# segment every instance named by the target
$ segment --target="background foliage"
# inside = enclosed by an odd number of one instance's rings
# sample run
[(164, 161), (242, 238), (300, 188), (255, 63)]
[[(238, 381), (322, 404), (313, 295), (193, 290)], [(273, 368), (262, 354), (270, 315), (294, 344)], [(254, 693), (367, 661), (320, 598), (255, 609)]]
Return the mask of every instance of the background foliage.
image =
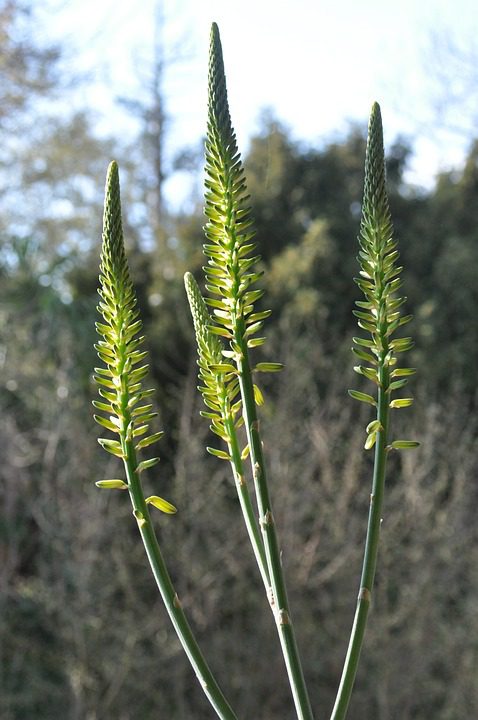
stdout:
[[(93, 481), (115, 474), (116, 462), (98, 449), (91, 413), (94, 328), (102, 197), (106, 166), (113, 155), (122, 169), (124, 217), (132, 273), (142, 308), (163, 424), (162, 463), (150, 490), (169, 497), (180, 510), (175, 518), (161, 518), (160, 536), (200, 640), (240, 716), (266, 719), (293, 715), (276, 640), (226, 468), (206, 455), (207, 431), (199, 416), (195, 349), (182, 280), (183, 271), (200, 268), (203, 217), (200, 200), (188, 217), (167, 210), (160, 192), (165, 170), (159, 163), (163, 127), (148, 122), (133, 152), (116, 139), (98, 138), (88, 112), (73, 115), (49, 113), (49, 99), (66, 91), (58, 66), (62, 49), (38, 47), (30, 38), (28, 8), (13, 1), (0, 3), (1, 152), (0, 157), (0, 715), (3, 720), (101, 720), (163, 717), (207, 719), (211, 714), (170, 628), (151, 579), (127, 504), (120, 494), (98, 492)], [(478, 582), (476, 369), (478, 361), (478, 202), (478, 143), (474, 141), (463, 169), (440, 175), (429, 192), (418, 191), (403, 180), (411, 149), (399, 141), (388, 150), (390, 208), (402, 252), (408, 308), (415, 313), (413, 364), (421, 369), (413, 385), (417, 408), (406, 415), (407, 435), (421, 440), (422, 449), (396, 458), (390, 468), (375, 603), (350, 714), (351, 720), (451, 719), (478, 716)], [(263, 427), (291, 597), (314, 704), (324, 714), (332, 705), (353, 612), (368, 501), (370, 461), (362, 451), (364, 417), (346, 393), (351, 381), (355, 257), (363, 177), (364, 128), (353, 127), (344, 139), (316, 148), (297, 144), (277, 119), (267, 114), (246, 155), (245, 165), (266, 275), (266, 301), (272, 309), (267, 357), (287, 364), (283, 374), (266, 379)], [(161, 97), (153, 92), (150, 105), (160, 117)], [(158, 146), (154, 165), (148, 147)]]

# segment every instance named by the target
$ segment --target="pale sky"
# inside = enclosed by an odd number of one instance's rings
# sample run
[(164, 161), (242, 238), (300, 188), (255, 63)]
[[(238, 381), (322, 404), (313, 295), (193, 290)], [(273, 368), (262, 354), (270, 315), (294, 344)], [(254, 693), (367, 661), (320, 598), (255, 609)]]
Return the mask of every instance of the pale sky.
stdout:
[[(386, 143), (394, 140), (398, 134), (414, 137), (415, 157), (411, 180), (428, 185), (439, 168), (459, 163), (470, 139), (436, 131), (431, 102), (434, 95), (435, 58), (432, 49), (433, 35), (449, 40), (467, 52), (472, 48), (478, 53), (478, 3), (474, 0), (295, 0), (240, 0), (163, 0), (165, 47), (173, 49), (177, 43), (187, 59), (170, 67), (165, 78), (165, 90), (171, 122), (167, 140), (171, 154), (184, 145), (196, 145), (205, 130), (207, 59), (210, 25), (213, 20), (218, 23), (222, 38), (232, 118), (243, 153), (254, 130), (261, 110), (269, 106), (290, 129), (294, 138), (318, 145), (347, 131), (348, 121), (365, 121), (373, 100), (381, 102)], [(116, 94), (134, 97), (140, 90), (140, 75), (146, 73), (153, 43), (155, 0), (49, 0), (41, 11), (48, 22), (50, 36), (68, 47), (76, 68), (91, 73), (92, 84), (81, 92), (80, 102), (86, 101), (104, 115), (100, 125), (103, 132), (128, 124), (111, 102)], [(176, 191), (173, 180), (169, 192)]]

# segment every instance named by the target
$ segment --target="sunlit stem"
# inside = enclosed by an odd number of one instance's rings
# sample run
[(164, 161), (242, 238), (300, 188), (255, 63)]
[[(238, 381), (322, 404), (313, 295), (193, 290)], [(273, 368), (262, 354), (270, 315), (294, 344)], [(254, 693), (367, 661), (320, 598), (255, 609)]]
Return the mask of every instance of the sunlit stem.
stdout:
[(300, 720), (314, 720), (303, 672), (290, 611), (284, 574), (282, 568), (279, 543), (274, 520), (269, 492), (253, 389), (252, 378), (248, 356), (247, 343), (243, 336), (245, 328), (239, 320), (236, 337), (236, 341), (241, 350), (241, 355), (237, 362), (243, 408), (243, 413), (250, 452), (260, 523), (271, 582), (272, 594), (270, 598), (271, 606), (275, 619), (297, 715)]
[(121, 440), (124, 456), (124, 463), (133, 510), (150, 565), (153, 574), (167, 611), (183, 648), (208, 699), (221, 720), (237, 720), (236, 716), (219, 687), (199, 647), (185, 615), (171, 579), (162, 555), (141, 485), (139, 474), (136, 469), (137, 465), (136, 454), (132, 441), (126, 438), (127, 417), (122, 429)]
[(231, 465), (242, 513), (248, 534), (265, 589), (269, 595), (271, 588), (269, 572), (263, 540), (259, 530), (245, 475), (235, 427), (234, 420), (226, 411), (223, 415), (225, 427), (229, 437), (228, 445), (228, 449), (231, 459)]

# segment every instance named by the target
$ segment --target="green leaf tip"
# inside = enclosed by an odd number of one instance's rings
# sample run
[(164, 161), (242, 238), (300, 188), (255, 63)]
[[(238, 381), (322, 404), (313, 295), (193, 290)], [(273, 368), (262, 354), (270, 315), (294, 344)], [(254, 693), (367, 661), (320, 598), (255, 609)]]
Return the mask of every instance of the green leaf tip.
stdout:
[(145, 460), (139, 463), (136, 468), (136, 472), (139, 474), (145, 470), (150, 468), (154, 466), (161, 461), (159, 457), (154, 457), (147, 460)]
[(111, 489), (128, 490), (128, 484), (122, 480), (118, 479), (111, 479), (109, 480), (101, 480), (96, 482), (95, 484), (98, 488), (103, 489)]
[(378, 419), (372, 421), (367, 425), (366, 430), (367, 434), (383, 431), (383, 427)]
[(392, 400), (389, 404), (390, 408), (405, 408), (411, 406), (413, 402), (413, 398), (399, 398)]
[(259, 387), (255, 384), (253, 384), (253, 392), (254, 398), (256, 405), (260, 406), (264, 406), (265, 400), (263, 394)]
[(260, 372), (273, 373), (282, 371), (284, 369), (284, 365), (282, 363), (272, 362), (261, 362), (256, 364), (254, 368), (255, 371)]
[(373, 432), (368, 435), (368, 436), (364, 445), (364, 448), (367, 450), (372, 449), (375, 444), (377, 437), (377, 432)]
[(120, 458), (124, 458), (123, 451), (120, 442), (116, 441), (110, 439), (98, 438), (98, 443), (108, 452)]
[(232, 458), (231, 457), (227, 452), (219, 449), (213, 448), (208, 446), (207, 448), (206, 446), (206, 451), (210, 454), (220, 459), (229, 461), (230, 462)]
[(419, 447), (420, 443), (416, 441), (404, 440), (396, 440), (391, 443), (389, 447), (392, 449), (413, 449)]
[(154, 495), (149, 497), (145, 501), (146, 503), (151, 505), (158, 509), (162, 512), (168, 514), (177, 514), (177, 508), (173, 505), (159, 496)]
[(371, 396), (367, 394), (360, 391), (349, 389), (348, 392), (351, 397), (357, 400), (376, 406), (377, 404), (375, 399)]

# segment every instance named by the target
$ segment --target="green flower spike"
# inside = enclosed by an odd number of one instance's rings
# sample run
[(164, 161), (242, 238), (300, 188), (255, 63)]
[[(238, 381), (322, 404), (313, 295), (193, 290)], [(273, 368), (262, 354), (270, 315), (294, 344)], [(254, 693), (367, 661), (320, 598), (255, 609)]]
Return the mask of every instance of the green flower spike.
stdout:
[[(99, 442), (107, 451), (125, 460), (132, 458), (135, 453), (159, 440), (163, 433), (159, 432), (148, 435), (150, 421), (157, 415), (148, 401), (155, 390), (142, 390), (142, 382), (148, 372), (148, 364), (139, 365), (148, 354), (140, 349), (145, 337), (139, 335), (142, 327), (134, 288), (131, 280), (123, 243), (118, 166), (113, 162), (109, 167), (106, 186), (103, 238), (100, 269), (99, 310), (104, 321), (95, 324), (101, 338), (95, 346), (99, 357), (107, 366), (95, 368), (95, 378), (102, 401), (93, 401), (94, 407), (106, 415), (94, 415), (97, 423), (119, 436), (118, 440), (100, 438)], [(159, 458), (152, 458), (134, 466), (138, 472), (159, 462)]]
[(209, 411), (202, 411), (201, 415), (211, 421), (210, 429), (223, 440), (229, 444), (232, 440), (229, 423), (237, 414), (241, 405), (240, 401), (234, 403), (239, 393), (239, 385), (236, 368), (230, 363), (225, 362), (222, 353), (222, 344), (217, 335), (212, 332), (211, 327), (212, 321), (205, 303), (195, 280), (191, 273), (186, 273), (184, 278), (187, 295), (193, 320), (198, 350), (199, 377), (202, 383), (198, 388)]
[(206, 448), (210, 454), (230, 462), (245, 523), (261, 576), (267, 591), (271, 588), (264, 547), (256, 519), (243, 467), (243, 461), (249, 454), (248, 443), (241, 452), (236, 431), (242, 422), (242, 415), (237, 422), (236, 417), (241, 407), (241, 401), (236, 399), (239, 392), (239, 385), (236, 368), (222, 359), (222, 344), (218, 336), (211, 332), (211, 320), (207, 307), (192, 273), (186, 273), (184, 279), (195, 330), (198, 352), (199, 377), (203, 384), (198, 387), (208, 410), (200, 412), (202, 416), (210, 420), (210, 430), (217, 435), (226, 443), (227, 451), (210, 447)]
[[(264, 320), (272, 313), (268, 310), (254, 313), (254, 303), (263, 296), (263, 289), (250, 289), (263, 273), (254, 269), (260, 259), (260, 255), (253, 255), (256, 246), (252, 241), (255, 235), (242, 163), (230, 118), (220, 36), (217, 24), (212, 25), (209, 70), (209, 106), (206, 145), (206, 172), (205, 215), (209, 218), (204, 230), (208, 241), (203, 248), (209, 263), (204, 268), (206, 280), (206, 290), (212, 295), (204, 300), (212, 310), (214, 323), (211, 327), (211, 332), (230, 341), (231, 349), (223, 352), (228, 358), (241, 356), (244, 344), (250, 348), (263, 344), (265, 337), (253, 337), (262, 329)], [(269, 371), (280, 369), (281, 364), (271, 364)]]
[(375, 103), (372, 108), (368, 132), (365, 166), (364, 192), (359, 242), (360, 277), (354, 280), (363, 293), (364, 299), (356, 303), (358, 309), (354, 311), (360, 329), (366, 332), (368, 337), (355, 337), (353, 351), (360, 362), (353, 370), (374, 383), (376, 387), (374, 396), (355, 390), (348, 391), (351, 396), (376, 408), (376, 418), (367, 425), (365, 446), (367, 450), (375, 447), (374, 473), (364, 558), (358, 603), (347, 655), (339, 689), (331, 720), (343, 720), (346, 714), (356, 674), (371, 598), (376, 568), (384, 489), (387, 452), (392, 449), (415, 448), (419, 443), (401, 439), (388, 444), (390, 409), (408, 407), (412, 402), (411, 398), (391, 398), (394, 392), (402, 389), (408, 382), (407, 378), (416, 371), (412, 368), (396, 368), (397, 355), (410, 349), (414, 345), (410, 337), (394, 339), (394, 333), (411, 320), (411, 315), (401, 315), (400, 309), (407, 298), (395, 295), (403, 283), (399, 276), (402, 268), (397, 265), (399, 255), (393, 233), (386, 187), (382, 124), (379, 105)]
[(102, 248), (100, 268), (99, 310), (104, 320), (96, 325), (101, 338), (95, 347), (105, 366), (95, 369), (101, 400), (92, 404), (105, 415), (95, 415), (95, 419), (101, 426), (114, 433), (118, 439), (99, 439), (104, 449), (123, 460), (126, 482), (118, 479), (97, 482), (98, 487), (109, 489), (127, 489), (130, 495), (133, 511), (155, 579), (172, 622), (197, 677), (217, 715), (223, 720), (238, 720), (225, 699), (198, 646), (183, 611), (163, 558), (149, 512), (149, 505), (167, 514), (174, 514), (177, 508), (156, 494), (145, 498), (140, 478), (142, 472), (157, 464), (159, 458), (155, 457), (138, 462), (136, 454), (160, 439), (162, 432), (149, 434), (149, 423), (157, 415), (148, 401), (154, 391), (141, 389), (149, 367), (141, 363), (147, 354), (140, 349), (145, 337), (139, 335), (142, 327), (135, 292), (130, 276), (124, 246), (121, 215), (120, 190), (117, 163), (111, 162), (107, 174)]
[[(252, 380), (253, 371), (272, 372), (282, 369), (280, 363), (261, 363), (251, 369), (248, 349), (263, 345), (265, 338), (257, 335), (262, 329), (264, 320), (271, 314), (269, 310), (255, 312), (253, 304), (263, 296), (263, 289), (252, 289), (263, 273), (256, 269), (260, 256), (255, 254), (254, 233), (243, 168), (230, 118), (221, 44), (217, 25), (213, 24), (211, 33), (208, 92), (208, 115), (206, 149), (205, 213), (208, 219), (205, 229), (207, 241), (203, 249), (208, 260), (205, 270), (207, 296), (204, 302), (213, 310), (212, 322), (203, 315), (202, 324), (207, 325), (209, 334), (219, 338), (222, 360), (211, 362), (204, 352), (201, 360), (201, 337), (198, 338), (200, 371), (205, 382), (203, 396), (208, 407), (219, 417), (222, 409), (214, 378), (223, 374), (225, 384), (230, 383), (234, 393), (238, 382), (241, 401), (230, 410), (241, 412), (246, 431), (262, 536), (261, 543), (254, 550), (264, 580), (271, 578), (267, 592), (276, 623), (298, 717), (302, 720), (312, 720), (313, 716), (300, 663), (281, 564), (280, 551), (269, 495), (256, 406), (263, 403), (262, 393)], [(226, 441), (233, 439), (225, 420), (217, 419), (215, 427)], [(232, 452), (214, 451), (220, 457), (231, 460)], [(261, 566), (262, 545), (266, 560), (266, 567)]]
[[(374, 104), (370, 119), (365, 168), (364, 193), (359, 241), (360, 247), (358, 259), (361, 277), (354, 279), (364, 294), (364, 300), (355, 302), (358, 309), (353, 311), (358, 320), (359, 328), (368, 333), (370, 338), (354, 337), (353, 353), (362, 363), (354, 367), (355, 371), (373, 382), (387, 395), (390, 408), (406, 407), (412, 404), (412, 398), (391, 399), (392, 392), (403, 388), (408, 382), (407, 378), (416, 371), (412, 368), (395, 368), (398, 354), (413, 348), (411, 337), (393, 339), (394, 333), (412, 319), (412, 315), (401, 315), (400, 309), (407, 298), (395, 296), (403, 283), (399, 277), (402, 267), (397, 266), (399, 255), (393, 233), (385, 182), (385, 170), (381, 116), (378, 104)], [(357, 399), (374, 405), (378, 402), (369, 395), (351, 389), (350, 394)], [(378, 433), (375, 428), (367, 437), (366, 448), (372, 448)]]

